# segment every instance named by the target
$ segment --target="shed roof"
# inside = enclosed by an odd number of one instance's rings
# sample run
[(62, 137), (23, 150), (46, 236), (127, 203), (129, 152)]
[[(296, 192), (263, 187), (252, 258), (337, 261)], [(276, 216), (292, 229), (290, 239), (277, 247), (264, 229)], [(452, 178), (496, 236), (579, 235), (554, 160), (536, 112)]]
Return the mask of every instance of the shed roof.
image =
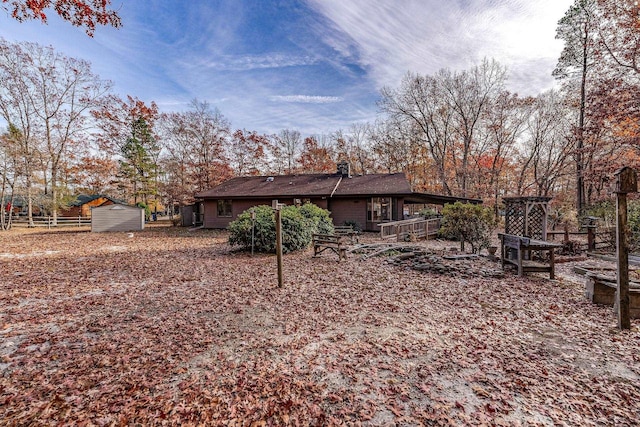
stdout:
[(133, 206), (124, 204), (116, 203), (116, 204), (96, 206), (97, 207), (92, 207), (92, 211), (102, 211), (111, 210), (115, 211), (122, 210), (120, 211), (126, 210), (133, 211), (131, 210), (140, 211), (144, 211), (144, 209), (137, 206)]

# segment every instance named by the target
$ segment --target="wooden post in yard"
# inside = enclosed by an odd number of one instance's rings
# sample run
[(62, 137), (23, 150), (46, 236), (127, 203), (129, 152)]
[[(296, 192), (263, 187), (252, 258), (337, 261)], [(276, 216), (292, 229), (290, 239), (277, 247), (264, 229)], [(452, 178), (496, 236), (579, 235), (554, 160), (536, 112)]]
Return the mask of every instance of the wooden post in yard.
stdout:
[(277, 259), (278, 281), (278, 287), (283, 288), (283, 273), (282, 234), (281, 211), (281, 206), (276, 199), (272, 202), (272, 206), (275, 210), (276, 236), (276, 251)]
[(588, 247), (587, 251), (590, 252), (595, 251), (596, 226), (594, 225), (588, 225), (587, 228), (587, 237), (588, 243), (587, 247)]
[(629, 296), (629, 270), (628, 257), (629, 251), (628, 242), (627, 193), (633, 192), (637, 192), (637, 176), (635, 171), (627, 166), (615, 172), (616, 180), (615, 186), (616, 200), (617, 228), (616, 227), (617, 245), (617, 288), (615, 306), (617, 307), (618, 325), (619, 329), (631, 329), (629, 307), (630, 303)]
[(251, 245), (251, 254), (252, 258), (254, 256), (255, 236), (255, 228), (256, 214), (255, 209), (252, 208), (251, 211), (250, 215), (252, 224)]

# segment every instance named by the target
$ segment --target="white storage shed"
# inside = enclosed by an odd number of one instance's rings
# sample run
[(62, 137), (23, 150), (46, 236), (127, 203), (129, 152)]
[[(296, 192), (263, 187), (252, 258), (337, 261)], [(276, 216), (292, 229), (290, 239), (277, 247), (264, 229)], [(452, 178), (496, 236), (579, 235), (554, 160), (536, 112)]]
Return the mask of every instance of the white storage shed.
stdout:
[(115, 232), (138, 231), (144, 229), (145, 219), (145, 211), (141, 208), (119, 204), (115, 204), (97, 207), (94, 207), (91, 212), (91, 232)]

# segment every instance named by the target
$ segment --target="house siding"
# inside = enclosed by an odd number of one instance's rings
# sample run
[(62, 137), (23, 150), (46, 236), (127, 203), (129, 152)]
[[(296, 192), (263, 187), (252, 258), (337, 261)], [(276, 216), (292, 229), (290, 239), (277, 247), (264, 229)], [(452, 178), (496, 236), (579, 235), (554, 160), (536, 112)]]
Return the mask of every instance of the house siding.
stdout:
[[(208, 199), (204, 201), (204, 220), (203, 224), (204, 228), (221, 229), (227, 228), (229, 224), (236, 219), (243, 212), (253, 207), (263, 205), (271, 206), (273, 199), (232, 199), (232, 217), (218, 217), (217, 210), (217, 205), (218, 199)], [(327, 199), (310, 199), (310, 202), (324, 209), (327, 209)], [(282, 198), (277, 201), (286, 205), (293, 205), (295, 198)], [(297, 198), (303, 200), (309, 199), (302, 197)]]
[[(318, 206), (331, 212), (331, 218), (334, 225), (344, 225), (346, 221), (351, 222), (355, 221), (363, 230), (377, 232), (380, 230), (377, 223), (367, 221), (367, 202), (370, 198), (345, 198), (333, 199), (319, 198), (313, 199), (309, 201)], [(233, 199), (232, 204), (232, 217), (218, 217), (217, 212), (217, 199), (209, 199), (204, 201), (204, 221), (203, 225), (205, 228), (224, 229), (243, 212), (255, 206), (264, 205), (270, 206), (273, 200), (269, 199)], [(395, 209), (393, 213), (394, 220), (403, 218), (403, 212), (404, 202), (403, 198), (393, 198)], [(278, 200), (281, 204), (290, 205), (294, 205), (294, 198), (283, 198)], [(308, 198), (300, 197), (299, 200), (309, 200)]]
[(367, 198), (356, 198), (354, 199), (332, 199), (329, 203), (329, 208), (334, 225), (338, 226), (343, 225), (348, 221), (351, 222), (356, 222), (362, 229), (366, 229), (367, 217)]
[[(367, 202), (372, 198), (367, 197), (363, 198), (335, 199), (330, 200), (330, 209), (334, 225), (343, 225), (347, 221), (355, 221), (363, 230), (376, 232), (380, 231), (379, 223), (368, 221), (367, 214)], [(392, 197), (395, 208), (392, 214), (394, 220), (398, 220), (403, 219), (404, 198), (396, 197)]]

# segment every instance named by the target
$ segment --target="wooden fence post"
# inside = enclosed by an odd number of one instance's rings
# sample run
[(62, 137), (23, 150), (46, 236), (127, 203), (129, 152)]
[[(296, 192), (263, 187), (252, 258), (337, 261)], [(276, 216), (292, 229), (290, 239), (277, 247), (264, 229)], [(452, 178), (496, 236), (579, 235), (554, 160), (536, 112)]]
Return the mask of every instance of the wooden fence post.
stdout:
[(587, 238), (588, 242), (587, 247), (587, 251), (590, 252), (595, 251), (595, 249), (596, 227), (594, 226), (589, 225), (588, 227), (587, 225)]
[(629, 296), (629, 280), (628, 255), (629, 251), (627, 233), (628, 235), (627, 193), (632, 192), (637, 192), (637, 176), (635, 171), (627, 166), (615, 172), (616, 180), (615, 187), (616, 199), (617, 227), (616, 232), (617, 240), (617, 288), (615, 304), (617, 308), (618, 322), (619, 329), (631, 329), (629, 307), (630, 303)]
[(278, 287), (283, 288), (283, 259), (282, 236), (281, 207), (284, 205), (277, 202), (277, 200), (273, 200), (272, 206), (275, 210), (276, 240), (277, 269), (278, 271)]

